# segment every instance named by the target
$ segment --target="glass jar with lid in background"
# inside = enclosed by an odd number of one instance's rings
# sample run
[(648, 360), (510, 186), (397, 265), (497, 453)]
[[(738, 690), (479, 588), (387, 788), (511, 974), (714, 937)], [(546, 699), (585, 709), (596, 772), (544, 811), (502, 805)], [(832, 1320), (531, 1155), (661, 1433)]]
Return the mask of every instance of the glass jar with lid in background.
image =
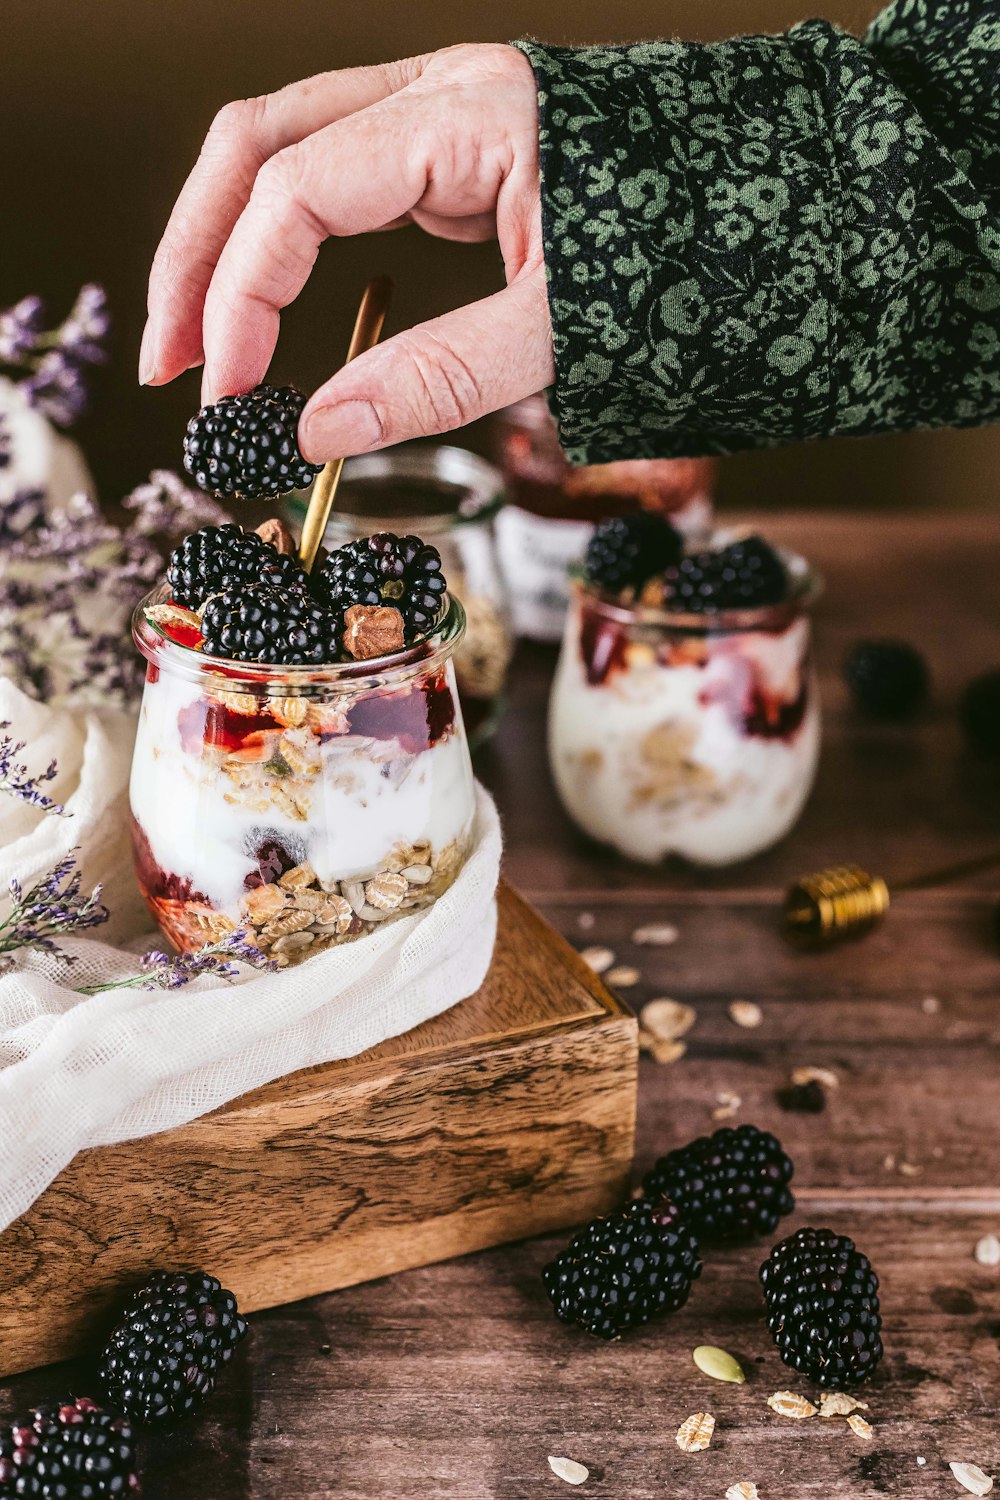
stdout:
[[(497, 555), (495, 521), (504, 501), (503, 477), (493, 465), (469, 451), (455, 446), (415, 443), (347, 460), (324, 543), (330, 551), (356, 538), (382, 531), (417, 535), (439, 549), (450, 593), (461, 601), (466, 617), (465, 637), (455, 652), (454, 666), (469, 741), (474, 748), (491, 736), (503, 711), (505, 683), (513, 646), (508, 599)], [(305, 501), (294, 495), (286, 501), (291, 521), (299, 527), (305, 514)]]
[(494, 419), (496, 457), (503, 470), (508, 502), (497, 522), (499, 556), (508, 588), (515, 633), (537, 640), (558, 641), (569, 602), (569, 574), (581, 561), (595, 523), (602, 518), (647, 508), (667, 514), (675, 527), (690, 538), (707, 535), (712, 524), (716, 460), (707, 458), (622, 461), (574, 468), (566, 461), (545, 396), (538, 394), (504, 409)]
[(783, 554), (791, 590), (782, 604), (696, 615), (615, 602), (584, 583), (575, 584), (550, 704), (549, 753), (554, 780), (568, 813), (585, 832), (629, 857), (651, 864), (674, 854), (696, 865), (726, 866), (749, 858), (781, 840), (795, 823), (813, 786), (820, 746), (818, 690), (812, 662), (809, 610), (820, 584), (801, 557)]

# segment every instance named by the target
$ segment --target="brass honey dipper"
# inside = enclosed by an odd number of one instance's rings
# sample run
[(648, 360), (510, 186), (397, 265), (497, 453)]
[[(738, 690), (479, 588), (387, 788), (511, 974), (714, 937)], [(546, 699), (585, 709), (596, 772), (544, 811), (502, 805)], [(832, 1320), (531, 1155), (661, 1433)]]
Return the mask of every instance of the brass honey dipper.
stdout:
[[(890, 889), (885, 879), (854, 865), (846, 865), (820, 871), (797, 879), (787, 893), (784, 906), (784, 920), (788, 934), (821, 942), (831, 942), (868, 931), (880, 921), (890, 906)], [(896, 893), (929, 888), (1000, 866), (1000, 850), (894, 881), (892, 889)]]

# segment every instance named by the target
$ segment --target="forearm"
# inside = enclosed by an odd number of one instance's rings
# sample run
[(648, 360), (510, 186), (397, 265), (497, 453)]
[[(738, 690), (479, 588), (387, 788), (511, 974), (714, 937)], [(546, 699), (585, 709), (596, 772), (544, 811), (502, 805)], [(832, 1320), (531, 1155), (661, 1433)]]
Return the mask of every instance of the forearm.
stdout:
[[(654, 43), (625, 48), (571, 50), (520, 43), (533, 62), (540, 93), (545, 251), (556, 346), (556, 403), (564, 444), (579, 461), (730, 451), (837, 433), (985, 422), (1000, 417), (1000, 341), (993, 328), (1000, 297), (996, 84), (1000, 39), (961, 0), (920, 0), (890, 8), (863, 44), (823, 22), (808, 22), (785, 36), (740, 38), (717, 44)], [(1000, 1), (974, 7), (1000, 22)]]

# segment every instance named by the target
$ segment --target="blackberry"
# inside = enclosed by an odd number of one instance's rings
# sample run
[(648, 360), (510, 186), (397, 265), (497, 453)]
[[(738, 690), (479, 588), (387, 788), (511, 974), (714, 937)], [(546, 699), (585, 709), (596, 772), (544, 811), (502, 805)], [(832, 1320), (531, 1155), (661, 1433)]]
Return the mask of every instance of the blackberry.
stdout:
[(607, 1339), (619, 1337), (624, 1331), (682, 1308), (701, 1269), (697, 1243), (675, 1206), (667, 1200), (656, 1203), (642, 1198), (629, 1204), (623, 1211), (593, 1220), (573, 1237), (568, 1247), (543, 1269), (542, 1279), (559, 1320), (578, 1324), (590, 1334)]
[(722, 1128), (660, 1158), (642, 1181), (645, 1194), (654, 1199), (663, 1195), (675, 1203), (700, 1240), (746, 1240), (773, 1232), (781, 1218), (793, 1211), (794, 1199), (788, 1187), (794, 1166), (775, 1137), (750, 1124), (734, 1128)]
[(184, 467), (201, 489), (221, 497), (270, 499), (309, 485), (322, 468), (305, 460), (298, 447), (297, 428), (307, 398), (294, 388), (261, 385), (246, 395), (228, 397), (202, 409), (189, 421), (184, 441)]
[(700, 614), (714, 611), (758, 608), (781, 603), (789, 593), (789, 580), (783, 564), (772, 548), (759, 536), (751, 536), (732, 543), (723, 549), (692, 554), (683, 558), (667, 572), (668, 602), (671, 607), (682, 612)]
[(222, 1288), (216, 1278), (199, 1272), (173, 1274), (157, 1272), (129, 1299), (101, 1357), (100, 1376), (110, 1400), (128, 1416), (142, 1422), (155, 1422), (187, 1415), (197, 1410), (212, 1391), (220, 1367), (229, 1361), (248, 1329), (232, 1293)]
[(397, 608), (403, 616), (405, 637), (408, 644), (429, 631), (439, 619), (446, 586), (439, 552), (414, 535), (399, 536), (385, 532), (351, 542), (331, 553), (315, 578), (314, 589), (317, 597), (338, 614), (353, 605), (388, 606)]
[(638, 590), (651, 578), (678, 563), (683, 551), (682, 537), (659, 512), (641, 511), (630, 515), (608, 518), (598, 524), (587, 546), (584, 563), (584, 578), (606, 592), (615, 593), (631, 588)]
[(227, 589), (210, 597), (204, 608), (201, 624), (205, 652), (210, 655), (239, 661), (286, 665), (331, 663), (338, 659), (341, 631), (339, 619), (304, 592), (276, 588), (267, 583), (254, 583), (238, 589)]
[(36, 1500), (94, 1500), (138, 1494), (140, 1487), (135, 1468), (135, 1432), (129, 1420), (103, 1410), (86, 1397), (64, 1405), (37, 1407), (22, 1421), (0, 1427), (0, 1500), (12, 1500), (16, 1497), (32, 1497)]
[(185, 538), (171, 554), (166, 576), (172, 599), (178, 604), (196, 610), (213, 594), (262, 581), (304, 593), (308, 586), (308, 579), (297, 558), (279, 553), (273, 544), (264, 541), (255, 532), (246, 533), (235, 523), (227, 523), (220, 526), (207, 526)]
[(961, 698), (960, 713), (962, 727), (969, 742), (976, 747), (993, 754), (1000, 754), (1000, 670), (994, 670), (975, 679), (966, 688)]
[(871, 717), (889, 720), (905, 718), (913, 714), (923, 706), (928, 696), (930, 681), (929, 671), (923, 658), (915, 648), (903, 641), (884, 639), (861, 641), (854, 646), (845, 659), (843, 666), (843, 675), (857, 708)]
[(859, 1252), (851, 1239), (827, 1229), (802, 1228), (775, 1247), (760, 1270), (769, 1326), (784, 1363), (810, 1378), (823, 1388), (841, 1389), (859, 1384), (872, 1374), (883, 1355), (877, 1277), (868, 1258)]

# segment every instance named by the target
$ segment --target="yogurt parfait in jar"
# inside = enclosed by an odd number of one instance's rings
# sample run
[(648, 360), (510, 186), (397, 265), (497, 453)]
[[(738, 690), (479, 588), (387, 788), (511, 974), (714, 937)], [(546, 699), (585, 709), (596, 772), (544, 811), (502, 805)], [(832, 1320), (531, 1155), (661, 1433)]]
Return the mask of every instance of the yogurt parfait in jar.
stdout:
[(184, 952), (238, 929), (283, 967), (429, 906), (454, 882), (469, 848), (474, 806), (473, 780), (452, 661), (465, 629), (461, 605), (447, 594), (439, 554), (416, 537), (383, 533), (336, 550), (306, 576), (283, 523), (275, 521), (247, 534), (237, 524), (202, 528), (173, 553), (164, 583), (135, 609), (134, 638), (148, 665), (130, 784), (136, 870), (145, 899), (164, 934)]
[(664, 517), (645, 515), (607, 520), (597, 530), (588, 549), (583, 577), (575, 586), (550, 706), (550, 759), (557, 787), (568, 812), (585, 832), (632, 858), (653, 864), (673, 854), (701, 866), (723, 866), (746, 859), (783, 839), (800, 815), (814, 781), (820, 745), (820, 715), (810, 647), (809, 607), (818, 586), (804, 559), (774, 549), (758, 536), (717, 537), (709, 548), (691, 552)]

